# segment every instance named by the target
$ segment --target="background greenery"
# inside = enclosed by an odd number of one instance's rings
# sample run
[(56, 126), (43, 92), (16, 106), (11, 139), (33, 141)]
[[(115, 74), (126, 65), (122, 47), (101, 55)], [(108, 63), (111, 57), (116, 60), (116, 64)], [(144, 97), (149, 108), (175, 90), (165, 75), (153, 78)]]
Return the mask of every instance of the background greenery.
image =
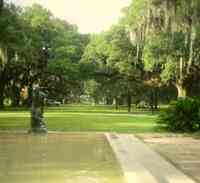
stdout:
[[(2, 0), (0, 2), (0, 108), (4, 109), (6, 100), (13, 107), (30, 107), (32, 102), (32, 89), (35, 84), (42, 86), (48, 94), (48, 98), (59, 101), (64, 104), (82, 103), (114, 105), (117, 110), (123, 105), (127, 106), (127, 110), (130, 114), (132, 110), (132, 105), (145, 108), (146, 109), (157, 110), (159, 105), (168, 104), (173, 100), (180, 98), (199, 96), (200, 90), (200, 0), (132, 0), (129, 6), (123, 9), (123, 15), (119, 21), (108, 30), (98, 34), (89, 34), (87, 35), (79, 33), (77, 26), (73, 25), (68, 22), (57, 18), (47, 9), (38, 4), (34, 4), (30, 7), (23, 8)], [(119, 117), (113, 120), (106, 116), (106, 121), (112, 121), (114, 124), (99, 127), (99, 130), (107, 129), (115, 126), (114, 121), (117, 123)], [(57, 117), (55, 112), (51, 111), (55, 116), (54, 122), (61, 118)], [(53, 117), (49, 118), (47, 113), (47, 120), (50, 124)], [(76, 129), (86, 122), (79, 122)], [(26, 122), (26, 118), (22, 116), (20, 120)], [(89, 115), (86, 121), (93, 121)], [(63, 129), (67, 129), (67, 124), (64, 123)], [(6, 125), (5, 121), (9, 119), (4, 118), (4, 124)], [(144, 123), (148, 118), (144, 118)], [(98, 114), (95, 119), (98, 120)], [(128, 128), (123, 131), (129, 131)], [(83, 129), (87, 130), (87, 126)], [(88, 129), (92, 129), (91, 125)]]

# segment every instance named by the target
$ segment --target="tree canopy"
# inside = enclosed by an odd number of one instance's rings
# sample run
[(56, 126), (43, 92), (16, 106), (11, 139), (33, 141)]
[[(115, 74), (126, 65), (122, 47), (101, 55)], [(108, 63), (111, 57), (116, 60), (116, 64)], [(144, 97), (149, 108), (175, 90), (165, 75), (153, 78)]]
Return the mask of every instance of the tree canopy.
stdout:
[[(138, 103), (138, 101), (147, 100), (151, 106), (157, 107), (158, 99), (163, 100), (165, 94), (170, 97), (174, 96), (174, 88), (176, 88), (178, 97), (185, 97), (189, 95), (198, 95), (200, 89), (199, 77), (200, 79), (200, 54), (199, 49), (200, 41), (200, 4), (199, 0), (133, 0), (129, 6), (123, 9), (123, 15), (119, 22), (106, 31), (96, 34), (92, 34), (88, 35), (79, 33), (77, 25), (73, 25), (66, 21), (57, 18), (47, 9), (38, 4), (34, 4), (30, 7), (22, 8), (12, 4), (1, 1), (0, 0), (0, 7), (0, 106), (3, 107), (5, 97), (11, 99), (13, 105), (26, 104), (31, 102), (31, 91), (34, 84), (39, 83), (48, 90), (49, 97), (67, 102), (79, 102), (82, 96), (87, 95), (94, 99), (96, 103), (104, 101), (109, 104), (128, 104), (130, 112), (131, 102)], [(27, 91), (27, 97), (22, 98), (22, 91)]]
[(132, 36), (133, 43), (137, 45), (140, 59), (143, 62), (145, 70), (154, 73), (156, 73), (163, 83), (170, 82), (174, 84), (177, 88), (179, 97), (184, 97), (188, 94), (188, 90), (195, 79), (196, 80), (199, 74), (200, 65), (199, 58), (199, 25), (199, 0), (186, 1), (188, 0), (174, 1), (166, 0), (162, 1), (158, 0), (152, 0), (148, 1), (144, 0), (139, 0), (137, 1), (133, 1), (131, 5), (125, 10), (125, 16), (123, 20), (128, 26)]
[[(13, 105), (18, 105), (20, 101), (20, 94), (22, 90), (27, 90), (27, 91), (31, 97), (31, 90), (34, 83), (40, 82), (43, 86), (47, 88), (50, 97), (54, 98), (58, 96), (63, 99), (65, 97), (77, 92), (77, 88), (81, 91), (82, 82), (79, 76), (80, 71), (78, 65), (88, 40), (88, 35), (79, 34), (77, 27), (63, 20), (55, 18), (50, 11), (37, 4), (33, 4), (31, 7), (21, 8), (14, 5), (6, 3), (1, 11), (0, 24), (1, 29), (0, 30), (0, 77), (1, 81), (0, 86), (0, 105), (2, 108), (4, 98), (8, 97), (12, 99)], [(31, 98), (27, 98), (24, 102), (28, 101), (31, 102)], [(56, 95), (58, 91), (60, 94)]]

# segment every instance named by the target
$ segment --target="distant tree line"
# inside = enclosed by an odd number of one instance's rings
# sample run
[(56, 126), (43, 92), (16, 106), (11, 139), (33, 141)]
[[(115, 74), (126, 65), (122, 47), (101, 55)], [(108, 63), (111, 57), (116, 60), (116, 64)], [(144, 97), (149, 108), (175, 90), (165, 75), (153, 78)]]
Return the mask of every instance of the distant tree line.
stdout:
[[(0, 82), (0, 107), (3, 107), (4, 101), (9, 98), (14, 106), (21, 104), (28, 105), (31, 101), (31, 91), (34, 83), (40, 82), (43, 86), (47, 88), (49, 97), (68, 102), (80, 102), (81, 96), (87, 96), (96, 103), (115, 104), (116, 108), (120, 105), (127, 105), (130, 112), (133, 103), (139, 106), (141, 102), (145, 103), (152, 109), (157, 109), (160, 103), (168, 103), (172, 100), (177, 98), (183, 98), (187, 96), (199, 96), (200, 90), (200, 0), (178, 0), (174, 1), (170, 0), (133, 0), (129, 6), (123, 9), (123, 16), (117, 24), (112, 26), (109, 30), (98, 34), (84, 35), (79, 33), (77, 27), (65, 21), (55, 18), (50, 11), (37, 4), (26, 8), (21, 8), (11, 4), (0, 2)], [(45, 56), (43, 50), (44, 46), (49, 53)], [(28, 93), (27, 97), (22, 97), (24, 93)], [(46, 58), (49, 63), (44, 63)]]
[(91, 40), (84, 53), (82, 61), (92, 73), (90, 78), (96, 82), (95, 87), (96, 97), (101, 95), (108, 96), (115, 99), (115, 103), (119, 103), (121, 98), (124, 98), (130, 109), (132, 97), (136, 104), (142, 100), (148, 101), (150, 108), (157, 108), (159, 102), (168, 102), (177, 97), (182, 98), (189, 96), (199, 96), (200, 88), (200, 54), (199, 50), (200, 30), (200, 1), (196, 0), (179, 0), (175, 1), (167, 0), (133, 0), (131, 4), (123, 10), (124, 15), (117, 25), (114, 25), (110, 30), (91, 37)]

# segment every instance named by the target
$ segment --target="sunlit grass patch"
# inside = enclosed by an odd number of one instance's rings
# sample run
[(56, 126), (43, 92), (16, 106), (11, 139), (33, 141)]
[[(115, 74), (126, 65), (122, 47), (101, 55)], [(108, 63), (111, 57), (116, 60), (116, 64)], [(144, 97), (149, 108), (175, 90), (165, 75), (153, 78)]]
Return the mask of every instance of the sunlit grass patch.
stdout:
[[(46, 123), (49, 130), (54, 131), (60, 131), (77, 132), (81, 131), (86, 132), (110, 132), (131, 133), (135, 133), (156, 132), (160, 130), (159, 127), (156, 123), (157, 115), (153, 115), (149, 112), (141, 112), (127, 113), (125, 109), (123, 109), (116, 111), (113, 106), (98, 106), (70, 105), (68, 106), (57, 107), (49, 108), (45, 109), (44, 119)], [(22, 109), (24, 110), (11, 110), (0, 112), (0, 130), (28, 130), (30, 123), (30, 111)]]

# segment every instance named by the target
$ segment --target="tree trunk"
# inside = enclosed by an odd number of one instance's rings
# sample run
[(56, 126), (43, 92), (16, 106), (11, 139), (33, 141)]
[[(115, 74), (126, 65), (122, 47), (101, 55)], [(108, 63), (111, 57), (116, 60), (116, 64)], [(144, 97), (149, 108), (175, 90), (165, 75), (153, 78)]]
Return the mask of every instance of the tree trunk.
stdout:
[(151, 88), (149, 98), (149, 103), (150, 109), (152, 112), (153, 115), (154, 111), (154, 90), (155, 89)]
[(94, 97), (94, 101), (95, 105), (98, 105), (99, 104), (99, 100), (98, 97)]
[(184, 78), (186, 73), (184, 73), (184, 64), (185, 66), (183, 58), (184, 57), (180, 57), (179, 68), (179, 80), (178, 78), (176, 82), (176, 86), (178, 93), (178, 98), (185, 98), (187, 96), (187, 92), (186, 88), (184, 84)]
[(106, 105), (112, 105), (113, 99), (109, 96), (107, 96), (106, 99)]
[(154, 109), (157, 110), (158, 108), (158, 88), (156, 88), (158, 87), (154, 88)]
[(27, 106), (30, 107), (31, 107), (32, 103), (32, 95), (33, 87), (31, 83), (28, 88), (28, 93)]
[(4, 98), (2, 94), (2, 91), (0, 91), (0, 109), (3, 109), (4, 107)]
[(8, 52), (7, 47), (5, 47), (0, 44), (0, 61), (1, 69), (3, 70), (4, 69), (6, 64), (7, 64), (8, 60)]
[(193, 64), (194, 47), (194, 45), (196, 37), (196, 31), (193, 25), (193, 24), (192, 20), (191, 22), (189, 22), (188, 38), (188, 42), (189, 46), (188, 45), (189, 49), (189, 60), (187, 64), (187, 74), (191, 73), (190, 72), (190, 70)]
[(16, 84), (13, 84), (12, 91), (13, 92), (12, 97), (12, 106), (14, 107), (18, 107), (20, 103), (20, 97), (21, 99), (20, 93), (20, 89), (16, 86), (14, 85)]
[(114, 100), (115, 105), (115, 109), (118, 110), (119, 108), (119, 102), (118, 97), (115, 97)]
[(176, 84), (176, 86), (178, 94), (178, 98), (183, 98), (187, 97), (187, 89), (183, 84), (179, 83), (180, 84)]
[(131, 98), (132, 100), (131, 95), (129, 91), (127, 95), (127, 101), (128, 111), (130, 114), (131, 110), (131, 105), (132, 101)]
[(3, 109), (4, 107), (4, 94), (5, 86), (5, 82), (2, 81), (2, 77), (1, 79), (0, 86), (0, 109)]
[[(0, 107), (1, 109), (4, 108), (4, 92), (6, 83), (5, 80), (6, 80), (5, 75), (5, 67), (8, 61), (8, 52), (7, 47), (4, 47), (4, 46), (0, 44)], [(3, 6), (3, 1), (0, 0), (1, 5)]]

